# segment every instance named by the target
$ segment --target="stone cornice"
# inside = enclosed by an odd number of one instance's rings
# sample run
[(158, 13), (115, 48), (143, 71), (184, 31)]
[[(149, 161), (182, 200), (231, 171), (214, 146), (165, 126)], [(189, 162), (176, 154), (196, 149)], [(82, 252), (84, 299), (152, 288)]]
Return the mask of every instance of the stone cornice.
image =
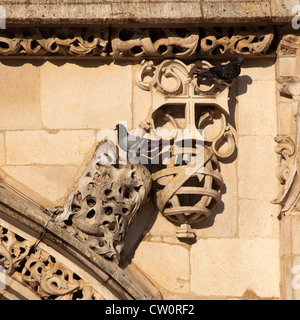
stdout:
[(7, 24), (63, 24), (139, 24), (143, 23), (158, 24), (186, 24), (194, 23), (201, 24), (212, 23), (216, 24), (233, 23), (259, 22), (274, 23), (288, 23), (293, 17), (292, 8), (298, 4), (298, 0), (264, 0), (260, 1), (244, 0), (237, 1), (231, 0), (222, 1), (210, 0), (191, 0), (187, 1), (169, 0), (138, 0), (132, 1), (110, 0), (96, 0), (87, 2), (80, 0), (50, 0), (46, 1), (36, 0), (31, 1), (25, 0), (5, 0), (0, 3), (6, 8)]

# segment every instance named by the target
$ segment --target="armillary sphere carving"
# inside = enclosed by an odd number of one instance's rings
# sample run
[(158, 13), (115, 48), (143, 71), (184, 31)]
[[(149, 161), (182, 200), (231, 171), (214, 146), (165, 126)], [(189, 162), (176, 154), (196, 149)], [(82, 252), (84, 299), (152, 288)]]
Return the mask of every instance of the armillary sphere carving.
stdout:
[[(228, 109), (228, 89), (224, 86), (205, 79), (199, 79), (194, 75), (194, 71), (197, 67), (204, 70), (212, 66), (208, 61), (198, 61), (187, 66), (182, 61), (169, 59), (156, 66), (152, 61), (144, 62), (137, 74), (137, 82), (142, 89), (151, 91), (153, 104), (149, 112), (148, 118), (141, 125), (147, 130), (153, 129), (159, 132), (173, 132), (169, 137), (171, 143), (169, 161), (165, 163), (153, 164), (152, 179), (156, 197), (156, 203), (158, 208), (166, 218), (179, 226), (177, 233), (177, 238), (194, 238), (195, 234), (190, 226), (208, 217), (221, 200), (221, 188), (223, 184), (219, 162), (227, 159), (235, 152), (235, 142), (233, 129), (227, 121)], [(161, 136), (162, 140), (168, 138)]]

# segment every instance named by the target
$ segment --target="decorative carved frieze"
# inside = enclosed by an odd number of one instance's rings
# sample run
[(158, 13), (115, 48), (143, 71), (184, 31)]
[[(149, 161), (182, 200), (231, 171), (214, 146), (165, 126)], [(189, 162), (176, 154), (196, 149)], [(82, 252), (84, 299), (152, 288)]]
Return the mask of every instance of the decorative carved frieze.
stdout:
[(38, 295), (42, 300), (75, 300), (79, 299), (86, 300), (101, 300), (104, 298), (74, 272), (61, 263), (55, 258), (29, 241), (16, 234), (4, 227), (0, 226), (0, 266), (3, 266), (6, 274), (30, 289)]
[(215, 27), (203, 29), (205, 36), (202, 37), (200, 43), (200, 52), (204, 55), (227, 54), (253, 55), (266, 53), (270, 46), (274, 38), (274, 29), (270, 26), (263, 26), (259, 27), (251, 26), (239, 26), (235, 27)]
[(71, 194), (64, 208), (59, 208), (59, 214), (54, 221), (80, 240), (85, 242), (98, 254), (106, 258), (119, 262), (121, 253), (124, 246), (124, 239), (127, 228), (133, 220), (137, 211), (141, 204), (146, 198), (151, 187), (151, 177), (146, 167), (140, 164), (134, 165), (129, 164), (119, 165), (104, 165), (98, 163), (99, 159), (95, 155), (89, 164), (80, 180), (79, 179), (77, 190)]
[[(198, 53), (204, 56), (210, 56), (220, 54), (236, 54), (245, 55), (266, 53), (272, 43), (274, 36), (272, 27), (217, 27), (194, 29), (189, 28), (185, 29), (168, 29), (164, 28), (160, 29), (156, 28), (150, 29), (122, 29), (114, 30), (112, 44), (114, 57), (117, 58), (122, 56), (137, 57), (157, 57), (165, 57), (184, 58), (192, 56)], [(197, 52), (198, 42), (200, 42), (198, 51)]]
[(8, 56), (10, 55), (33, 56), (55, 55), (60, 56), (76, 56), (80, 57), (97, 55), (98, 56), (108, 56), (106, 51), (108, 42), (109, 32), (107, 28), (94, 27), (88, 28), (42, 28), (32, 27), (30, 28), (20, 28), (4, 30), (0, 30), (0, 55)]
[(156, 28), (151, 29), (147, 28), (142, 28), (138, 29), (113, 29), (112, 36), (113, 58), (126, 57), (142, 57), (146, 56), (159, 57), (188, 57), (195, 54), (199, 39), (199, 34), (197, 29), (178, 29)]
[[(228, 108), (228, 88), (212, 81), (199, 78), (194, 74), (195, 69), (199, 68), (204, 70), (212, 66), (206, 61), (198, 61), (189, 65), (184, 64), (181, 60), (164, 60), (160, 65), (155, 65), (152, 61), (144, 62), (136, 75), (137, 83), (142, 89), (151, 91), (153, 103), (149, 111), (148, 118), (140, 124), (144, 129), (149, 131), (153, 129), (157, 132), (166, 132), (166, 136), (160, 136), (161, 141), (169, 139), (171, 143), (169, 161), (151, 165), (153, 170), (152, 176), (157, 206), (166, 218), (179, 226), (177, 233), (177, 238), (194, 238), (195, 234), (191, 229), (192, 224), (208, 217), (216, 206), (221, 200), (221, 189), (223, 181), (220, 171), (219, 161), (225, 160), (232, 155), (235, 150), (235, 144), (234, 133), (227, 120)], [(162, 150), (160, 156), (163, 158), (165, 152)]]
[(187, 58), (193, 56), (235, 55), (259, 55), (267, 53), (274, 38), (273, 27), (269, 26), (253, 27), (243, 26), (235, 27), (183, 28), (116, 28), (94, 27), (85, 28), (75, 27), (35, 27), (11, 28), (0, 30), (0, 56), (63, 56), (86, 57), (95, 56), (100, 58), (111, 57), (115, 59), (124, 58), (158, 57), (163, 58)]

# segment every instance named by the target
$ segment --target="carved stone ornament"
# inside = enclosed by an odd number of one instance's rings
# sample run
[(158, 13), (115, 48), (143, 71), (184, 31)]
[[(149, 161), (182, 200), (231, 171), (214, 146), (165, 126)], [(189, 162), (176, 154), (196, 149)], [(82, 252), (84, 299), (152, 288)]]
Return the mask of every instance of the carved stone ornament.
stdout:
[[(221, 189), (223, 181), (220, 171), (219, 161), (227, 159), (235, 152), (235, 142), (233, 130), (227, 121), (228, 109), (228, 88), (208, 80), (198, 79), (193, 75), (195, 68), (207, 69), (213, 66), (206, 61), (200, 61), (187, 65), (178, 60), (167, 60), (156, 66), (152, 61), (144, 62), (137, 74), (137, 83), (142, 89), (151, 91), (153, 104), (149, 111), (148, 118), (141, 125), (146, 130), (155, 130), (159, 132), (174, 132), (171, 138), (170, 161), (164, 164), (164, 150), (158, 153), (162, 160), (158, 165), (153, 164), (152, 176), (157, 206), (166, 218), (179, 226), (177, 233), (177, 238), (194, 238), (195, 234), (191, 229), (191, 225), (208, 217), (221, 199)], [(162, 141), (171, 137), (167, 135), (160, 137)], [(203, 136), (196, 136), (201, 131), (203, 132)], [(186, 133), (192, 134), (187, 138)], [(189, 147), (185, 147), (188, 141)]]
[(278, 145), (275, 148), (275, 152), (281, 156), (279, 162), (281, 163), (277, 166), (276, 175), (280, 183), (277, 198), (272, 201), (271, 203), (284, 205), (284, 201), (285, 201), (288, 193), (294, 180), (296, 172), (296, 168), (294, 155), (295, 151), (295, 145), (292, 139), (288, 136), (277, 136), (274, 138)]
[[(278, 195), (272, 202), (272, 203), (281, 205), (281, 212), (285, 215), (293, 211), (299, 211), (300, 183), (300, 160), (299, 156), (300, 146), (300, 81), (298, 71), (298, 67), (300, 56), (300, 37), (293, 34), (287, 34), (282, 37), (277, 52), (278, 56), (277, 63), (277, 87), (280, 95), (284, 94), (287, 99), (289, 96), (289, 102), (281, 104), (279, 99), (279, 113), (278, 122), (279, 133), (275, 138), (277, 145), (274, 150), (279, 156), (279, 162), (276, 173), (279, 183)], [(292, 113), (293, 117), (289, 117)], [(281, 130), (284, 126), (284, 131)]]
[(94, 55), (107, 56), (106, 49), (108, 42), (109, 32), (107, 28), (94, 27), (88, 28), (43, 28), (29, 27), (27, 28), (18, 28), (6, 30), (0, 30), (0, 55), (20, 55), (39, 56), (48, 55), (79, 56), (77, 57)]
[[(59, 214), (55, 221), (57, 223), (80, 240), (88, 244), (97, 253), (105, 258), (119, 262), (121, 253), (123, 249), (125, 233), (128, 227), (133, 220), (137, 211), (141, 204), (146, 198), (151, 187), (151, 177), (146, 167), (141, 164), (133, 165), (130, 164), (118, 165), (107, 164), (109, 165), (98, 164), (97, 152), (83, 174), (78, 183), (76, 191), (71, 194), (64, 208), (59, 208)], [(103, 154), (106, 145), (103, 145), (103, 151), (98, 149), (98, 154)]]
[(75, 300), (79, 299), (86, 300), (102, 300), (103, 298), (95, 289), (90, 286), (82, 279), (78, 275), (62, 264), (55, 258), (41, 249), (37, 247), (32, 243), (0, 225), (0, 266), (4, 266), (5, 274), (29, 288), (43, 300)]
[(198, 43), (200, 40), (199, 53), (203, 55), (230, 54), (248, 55), (251, 54), (264, 54), (269, 48), (274, 38), (272, 26), (264, 26), (262, 27), (216, 27), (195, 29), (195, 28), (178, 29), (156, 28), (150, 29), (146, 28), (132, 29), (114, 29), (112, 39), (113, 55), (115, 58), (122, 57), (141, 57), (145, 56), (154, 57), (158, 56), (182, 58), (192, 56), (197, 53)]
[(290, 56), (295, 55), (300, 48), (300, 40), (299, 36), (292, 34), (286, 34), (285, 36), (284, 34), (279, 44), (277, 50), (278, 57), (287, 55)]
[(101, 58), (110, 57), (115, 59), (124, 58), (156, 57), (167, 58), (186, 58), (197, 55), (205, 56), (220, 55), (259, 55), (267, 53), (274, 38), (273, 26), (237, 26), (232, 27), (186, 28), (136, 28), (74, 27), (31, 27), (9, 28), (0, 30), (0, 56), (64, 56), (85, 57), (96, 56)]

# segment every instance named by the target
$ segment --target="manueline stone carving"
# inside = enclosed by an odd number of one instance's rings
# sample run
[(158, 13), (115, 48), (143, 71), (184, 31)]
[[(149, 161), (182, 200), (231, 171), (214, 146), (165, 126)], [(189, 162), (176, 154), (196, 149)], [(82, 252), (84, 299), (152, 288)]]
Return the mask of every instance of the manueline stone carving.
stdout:
[(300, 48), (300, 39), (298, 35), (290, 34), (285, 34), (287, 35), (283, 35), (277, 49), (277, 53), (279, 57), (288, 55), (290, 56), (295, 55)]
[(112, 35), (112, 45), (114, 58), (123, 57), (157, 56), (166, 57), (186, 57), (191, 56), (195, 53), (198, 43), (199, 37), (197, 29), (173, 29), (161, 28), (149, 29), (144, 28), (142, 29), (114, 29)]
[(94, 56), (92, 55), (107, 56), (106, 49), (108, 42), (109, 30), (106, 28), (95, 27), (91, 28), (42, 28), (32, 27), (30, 28), (18, 28), (6, 30), (0, 30), (0, 55), (9, 55), (36, 56), (51, 55), (74, 56)]
[[(233, 131), (226, 118), (228, 111), (228, 88), (212, 81), (199, 79), (193, 74), (196, 67), (205, 70), (212, 66), (206, 61), (198, 61), (187, 66), (182, 61), (169, 59), (156, 66), (152, 61), (145, 61), (136, 75), (137, 83), (142, 89), (151, 91), (153, 104), (149, 111), (148, 118), (140, 124), (144, 129), (150, 131), (151, 129), (161, 132), (173, 133), (165, 136), (161, 136), (161, 140), (169, 139), (171, 144), (169, 152), (169, 161), (152, 165), (153, 172), (152, 176), (157, 206), (166, 218), (179, 226), (177, 233), (177, 238), (194, 238), (195, 234), (191, 229), (191, 225), (208, 217), (221, 199), (221, 189), (223, 181), (220, 171), (219, 161), (227, 159), (235, 152), (235, 141)], [(200, 131), (204, 132), (202, 137), (196, 136)], [(164, 155), (163, 149), (160, 154), (161, 159)]]
[[(120, 260), (120, 255), (123, 249), (125, 234), (128, 227), (133, 220), (138, 209), (142, 203), (146, 198), (151, 187), (151, 177), (149, 171), (141, 164), (133, 165), (129, 164), (110, 164), (104, 165), (99, 163), (99, 159), (95, 155), (89, 164), (84, 173), (78, 182), (77, 190), (71, 194), (64, 208), (60, 208), (60, 212), (55, 221), (80, 240), (88, 244), (95, 252), (104, 257), (118, 263)], [(106, 145), (103, 145), (103, 152), (98, 150), (98, 154), (103, 154)]]
[(62, 264), (54, 257), (37, 247), (32, 243), (16, 234), (4, 227), (0, 226), (0, 266), (4, 266), (5, 273), (23, 285), (29, 288), (39, 296), (42, 300), (75, 300), (79, 299), (86, 300), (101, 300), (104, 298), (75, 273)]
[(269, 26), (246, 27), (238, 26), (236, 27), (181, 28), (116, 28), (94, 27), (29, 27), (9, 28), (0, 30), (0, 56), (70, 56), (83, 57), (96, 56), (102, 58), (112, 57), (113, 59), (149, 57), (171, 58), (186, 58), (198, 55), (204, 56), (223, 55), (233, 55), (266, 54), (274, 38), (273, 28)]
[(284, 205), (284, 201), (290, 189), (295, 177), (296, 172), (296, 168), (294, 156), (295, 150), (295, 145), (293, 141), (289, 136), (284, 135), (282, 136), (277, 136), (273, 139), (277, 142), (277, 146), (275, 148), (275, 152), (280, 155), (280, 163), (277, 167), (276, 174), (277, 178), (280, 182), (279, 187), (277, 198), (272, 201), (275, 204), (279, 204)]
[(215, 28), (213, 27), (202, 30), (206, 35), (200, 40), (200, 52), (205, 55), (228, 54), (250, 55), (257, 54), (263, 54), (267, 52), (274, 38), (273, 28), (270, 26), (258, 27), (252, 26), (242, 27), (239, 26), (235, 27), (219, 27)]

